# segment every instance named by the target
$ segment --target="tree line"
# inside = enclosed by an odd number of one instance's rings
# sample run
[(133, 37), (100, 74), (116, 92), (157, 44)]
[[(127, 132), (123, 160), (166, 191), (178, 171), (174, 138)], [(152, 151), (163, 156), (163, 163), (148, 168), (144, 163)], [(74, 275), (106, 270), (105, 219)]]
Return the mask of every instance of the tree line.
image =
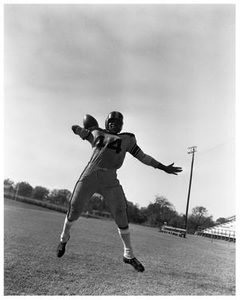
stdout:
[[(175, 210), (174, 206), (166, 197), (157, 195), (156, 194), (154, 202), (150, 202), (147, 207), (139, 207), (139, 205), (129, 201), (127, 201), (129, 222), (142, 225), (161, 228), (164, 225), (180, 228), (185, 228), (185, 214), (180, 214)], [(4, 179), (4, 188), (9, 193), (38, 200), (49, 202), (61, 206), (67, 207), (72, 193), (66, 189), (56, 189), (50, 190), (41, 186), (32, 187), (28, 182), (21, 182), (15, 183), (9, 179)], [(226, 218), (220, 217), (214, 222), (212, 216), (208, 214), (208, 212), (206, 208), (202, 206), (196, 206), (188, 216), (188, 233), (193, 233), (201, 228), (205, 228), (226, 222)], [(86, 204), (85, 211), (90, 213), (93, 211), (106, 212), (110, 212), (105, 200), (100, 194), (94, 194), (90, 201)]]

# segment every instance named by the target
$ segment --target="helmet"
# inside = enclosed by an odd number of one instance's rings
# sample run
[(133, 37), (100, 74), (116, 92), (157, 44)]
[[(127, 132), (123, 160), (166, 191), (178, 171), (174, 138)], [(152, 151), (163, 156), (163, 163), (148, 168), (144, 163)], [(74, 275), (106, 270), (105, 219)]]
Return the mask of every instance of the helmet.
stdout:
[[(106, 130), (110, 132), (111, 133), (118, 133), (122, 130), (123, 122), (123, 116), (120, 112), (114, 111), (110, 113), (109, 114), (105, 122), (105, 126)], [(112, 127), (108, 125), (114, 120), (115, 126), (115, 128), (110, 128)]]

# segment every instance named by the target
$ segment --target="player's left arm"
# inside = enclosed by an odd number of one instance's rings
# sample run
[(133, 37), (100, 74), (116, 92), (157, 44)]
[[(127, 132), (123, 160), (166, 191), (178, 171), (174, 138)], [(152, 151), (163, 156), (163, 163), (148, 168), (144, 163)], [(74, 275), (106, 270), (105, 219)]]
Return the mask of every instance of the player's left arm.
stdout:
[(159, 162), (149, 155), (144, 153), (141, 149), (136, 143), (130, 152), (133, 156), (146, 165), (151, 166), (158, 169), (162, 170), (169, 174), (179, 175), (177, 174), (180, 172), (182, 172), (182, 168), (180, 167), (175, 167), (173, 163), (169, 165), (165, 165)]

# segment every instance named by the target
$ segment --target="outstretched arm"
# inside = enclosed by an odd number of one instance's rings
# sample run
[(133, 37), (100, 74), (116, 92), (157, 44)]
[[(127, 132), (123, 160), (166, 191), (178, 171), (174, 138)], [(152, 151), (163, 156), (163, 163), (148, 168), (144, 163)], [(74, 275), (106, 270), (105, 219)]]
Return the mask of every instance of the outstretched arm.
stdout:
[(140, 161), (145, 164), (153, 167), (164, 171), (169, 174), (179, 175), (177, 174), (180, 172), (182, 172), (182, 168), (173, 166), (175, 164), (173, 163), (167, 166), (155, 160), (155, 159), (148, 155), (143, 152), (137, 144), (135, 144), (135, 145), (131, 151), (129, 152)]

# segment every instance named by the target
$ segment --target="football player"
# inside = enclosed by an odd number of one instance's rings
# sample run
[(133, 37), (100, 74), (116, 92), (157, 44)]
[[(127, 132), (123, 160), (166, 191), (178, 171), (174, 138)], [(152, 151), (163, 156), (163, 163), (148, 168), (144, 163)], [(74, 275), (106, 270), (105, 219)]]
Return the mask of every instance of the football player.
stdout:
[(163, 171), (167, 173), (176, 175), (183, 170), (181, 167), (175, 167), (173, 163), (169, 165), (165, 165), (159, 162), (150, 156), (144, 153), (137, 144), (134, 134), (130, 133), (120, 133), (123, 125), (123, 115), (119, 112), (113, 110), (108, 116), (105, 122), (105, 129), (102, 129), (97, 126), (89, 126), (89, 129), (74, 125), (72, 127), (73, 132), (84, 140), (87, 140), (92, 146), (93, 152), (90, 160), (77, 182), (74, 189), (70, 200), (69, 207), (64, 223), (62, 232), (60, 238), (60, 242), (57, 248), (57, 256), (62, 257), (65, 252), (66, 245), (70, 237), (70, 230), (72, 226), (80, 216), (87, 201), (91, 198), (94, 193), (99, 193), (104, 197), (118, 228), (118, 232), (123, 244), (124, 251), (123, 256), (123, 262), (132, 265), (137, 272), (144, 272), (144, 267), (135, 256), (133, 250), (130, 239), (130, 235), (127, 211), (127, 202), (122, 188), (117, 177), (117, 171), (123, 164), (126, 153), (128, 152), (144, 164)]

